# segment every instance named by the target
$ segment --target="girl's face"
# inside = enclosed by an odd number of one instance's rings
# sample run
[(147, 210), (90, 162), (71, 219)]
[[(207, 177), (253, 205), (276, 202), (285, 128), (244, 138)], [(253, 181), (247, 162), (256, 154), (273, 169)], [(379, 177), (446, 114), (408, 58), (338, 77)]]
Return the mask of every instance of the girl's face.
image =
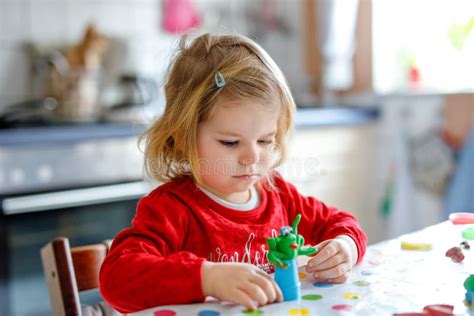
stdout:
[(275, 144), (275, 137), (277, 130), (277, 122), (279, 114), (279, 107), (275, 105), (263, 105), (254, 101), (229, 101), (223, 98), (218, 98), (213, 113), (209, 119), (198, 124), (197, 143), (199, 162), (199, 172), (204, 188), (229, 202), (244, 203), (249, 199), (249, 190), (257, 181), (268, 173), (273, 159), (272, 150)]

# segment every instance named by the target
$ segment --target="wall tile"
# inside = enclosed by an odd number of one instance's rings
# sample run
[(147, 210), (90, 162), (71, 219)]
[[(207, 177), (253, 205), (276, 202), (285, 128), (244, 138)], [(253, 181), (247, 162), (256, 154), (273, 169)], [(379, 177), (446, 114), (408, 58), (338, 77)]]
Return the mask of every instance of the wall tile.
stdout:
[(132, 7), (132, 22), (134, 25), (134, 30), (135, 34), (142, 34), (140, 35), (149, 34), (156, 34), (162, 32), (161, 25), (161, 4), (155, 3), (138, 3)]
[(4, 46), (0, 48), (0, 106), (19, 101), (28, 97), (30, 93), (29, 66), (28, 56), (25, 50), (18, 46), (11, 46), (7, 48)]
[(67, 22), (69, 18), (66, 1), (48, 0), (31, 0), (30, 3), (31, 39), (37, 43), (60, 43), (66, 40), (68, 32), (67, 27)]
[(97, 1), (78, 1), (70, 0), (67, 7), (68, 13), (70, 18), (68, 22), (68, 29), (69, 37), (77, 41), (81, 36), (87, 24), (92, 23), (102, 32), (110, 36), (128, 37), (134, 35), (152, 32), (156, 31), (156, 26), (158, 18), (159, 8), (158, 4), (151, 1), (111, 1), (107, 0)]
[(30, 15), (30, 5), (28, 1), (24, 0), (8, 1), (2, 0), (0, 3), (0, 41), (14, 41), (16, 42), (25, 40), (29, 38), (31, 30)]

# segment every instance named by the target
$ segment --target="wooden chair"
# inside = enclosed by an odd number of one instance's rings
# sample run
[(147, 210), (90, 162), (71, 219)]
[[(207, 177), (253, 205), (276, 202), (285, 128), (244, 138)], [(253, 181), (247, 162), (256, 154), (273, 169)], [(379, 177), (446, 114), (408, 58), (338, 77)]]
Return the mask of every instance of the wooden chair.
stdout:
[(110, 247), (112, 240), (107, 240), (101, 243), (78, 247), (70, 248), (68, 238), (60, 237), (51, 241), (41, 249), (41, 255), (45, 277), (48, 287), (50, 298), (52, 311), (52, 315), (78, 316), (83, 315), (113, 315), (117, 313), (105, 303), (101, 302), (93, 306), (81, 306), (79, 292), (90, 290), (98, 288), (99, 280), (99, 269)]

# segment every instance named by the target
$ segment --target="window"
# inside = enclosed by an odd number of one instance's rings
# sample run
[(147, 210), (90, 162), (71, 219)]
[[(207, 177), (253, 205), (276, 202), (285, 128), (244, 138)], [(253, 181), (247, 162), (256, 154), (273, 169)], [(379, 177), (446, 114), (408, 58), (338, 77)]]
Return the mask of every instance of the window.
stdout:
[(375, 91), (379, 93), (390, 93), (411, 90), (426, 92), (449, 92), (474, 91), (474, 1), (470, 0), (373, 0), (373, 54), (374, 62), (373, 66), (374, 86)]

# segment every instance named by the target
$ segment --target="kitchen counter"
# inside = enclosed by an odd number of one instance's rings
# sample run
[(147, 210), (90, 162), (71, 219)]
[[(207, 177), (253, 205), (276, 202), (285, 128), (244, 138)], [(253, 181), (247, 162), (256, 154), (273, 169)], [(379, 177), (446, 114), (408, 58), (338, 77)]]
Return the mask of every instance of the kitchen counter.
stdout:
[[(50, 144), (82, 142), (89, 140), (131, 137), (136, 137), (146, 130), (146, 125), (138, 123), (86, 123), (88, 124), (67, 125), (63, 125), (43, 127), (25, 127), (0, 130), (0, 146), (8, 146), (34, 144)], [(297, 110), (295, 117), (295, 128), (322, 127), (333, 126), (356, 125), (368, 123), (377, 120), (379, 114), (379, 110), (375, 108), (301, 108)]]
[(145, 125), (136, 123), (89, 123), (85, 124), (65, 125), (60, 126), (30, 127), (24, 127), (0, 130), (0, 146), (25, 145), (38, 144), (53, 144), (81, 142), (91, 140), (119, 138), (132, 137), (136, 137), (145, 131)]
[(331, 108), (300, 108), (296, 111), (294, 122), (295, 128), (318, 127), (337, 126), (356, 125), (369, 123), (377, 120), (380, 114), (380, 110), (376, 108)]

